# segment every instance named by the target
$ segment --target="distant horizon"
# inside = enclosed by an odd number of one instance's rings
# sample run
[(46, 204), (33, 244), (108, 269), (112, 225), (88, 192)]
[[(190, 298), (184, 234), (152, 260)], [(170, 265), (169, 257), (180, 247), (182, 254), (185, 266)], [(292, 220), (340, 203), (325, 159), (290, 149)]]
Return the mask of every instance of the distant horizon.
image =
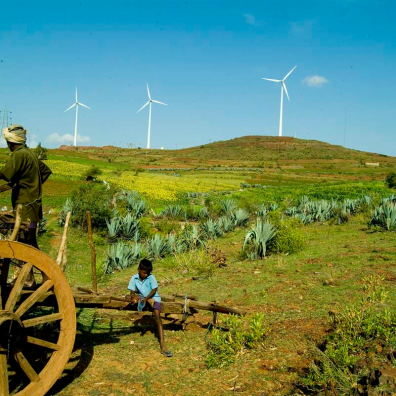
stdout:
[(389, 157), (396, 157), (396, 156), (389, 155), (378, 152), (370, 151), (359, 150), (339, 145), (316, 139), (304, 139), (292, 136), (284, 136), (260, 135), (244, 135), (233, 138), (222, 140), (213, 141), (209, 143), (199, 144), (195, 146), (191, 146), (183, 147), (172, 149), (173, 148), (167, 149), (166, 147), (162, 148), (152, 148), (148, 149), (145, 147), (125, 147), (109, 144), (101, 146), (91, 145), (76, 145), (78, 146), (63, 144), (57, 147), (51, 148), (47, 147), (40, 142), (43, 147), (53, 150), (61, 149), (61, 147), (67, 147), (71, 149), (70, 152), (74, 149), (83, 148), (98, 148), (111, 147), (123, 149), (138, 150), (165, 151), (175, 151), (189, 149), (212, 144), (220, 142), (224, 142), (231, 141), (237, 139), (241, 139), (249, 137), (263, 137), (277, 139), (286, 139), (284, 140), (294, 139), (304, 141), (314, 141), (331, 145), (332, 146), (338, 146), (348, 150), (358, 151), (359, 152), (372, 154)]

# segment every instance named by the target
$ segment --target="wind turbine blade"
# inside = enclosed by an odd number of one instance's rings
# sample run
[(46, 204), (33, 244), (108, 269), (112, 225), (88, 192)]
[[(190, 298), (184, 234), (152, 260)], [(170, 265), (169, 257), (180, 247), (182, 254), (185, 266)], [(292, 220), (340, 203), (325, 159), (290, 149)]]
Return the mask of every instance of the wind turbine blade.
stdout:
[(76, 89), (76, 104), (78, 102), (77, 95), (77, 86)]
[(80, 105), (86, 108), (91, 109), (91, 108), (81, 103), (77, 103)]
[(153, 100), (152, 101), (152, 102), (157, 103), (163, 105), (168, 105), (164, 103), (159, 101)]
[(150, 103), (150, 101), (149, 101), (141, 108), (140, 108), (138, 112), (136, 113), (138, 113)]
[(148, 84), (147, 82), (147, 87), (148, 97), (151, 101), (151, 97)]
[(288, 99), (290, 102), (290, 100), (286, 86), (284, 82), (282, 80), (282, 85), (284, 89)]
[(281, 82), (281, 80), (270, 79), (266, 78), (262, 78), (262, 79), (275, 82)]
[(297, 65), (284, 77), (283, 81), (285, 81), (287, 78), (294, 70), (297, 66)]
[(76, 106), (76, 103), (75, 103), (66, 110), (63, 112), (66, 112), (75, 106)]

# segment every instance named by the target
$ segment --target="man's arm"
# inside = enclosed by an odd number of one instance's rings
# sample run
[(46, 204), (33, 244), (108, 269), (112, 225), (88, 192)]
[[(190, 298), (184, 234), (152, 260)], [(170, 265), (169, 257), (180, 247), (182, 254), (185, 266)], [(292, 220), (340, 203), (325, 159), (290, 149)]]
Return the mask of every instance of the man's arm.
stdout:
[(38, 161), (39, 165), (39, 169), (41, 176), (42, 183), (44, 184), (45, 182), (49, 177), (52, 173), (52, 172), (50, 169), (43, 161), (39, 160)]
[(15, 162), (13, 157), (11, 157), (6, 163), (0, 171), (0, 179), (10, 182), (16, 172)]

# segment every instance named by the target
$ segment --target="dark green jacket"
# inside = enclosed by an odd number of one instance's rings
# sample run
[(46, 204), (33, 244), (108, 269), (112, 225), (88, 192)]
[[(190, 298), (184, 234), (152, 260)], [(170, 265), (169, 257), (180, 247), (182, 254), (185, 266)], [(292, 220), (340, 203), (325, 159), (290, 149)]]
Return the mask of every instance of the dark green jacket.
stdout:
[(42, 185), (52, 173), (50, 169), (41, 161), (37, 157), (33, 152), (24, 145), (21, 145), (11, 153), (11, 157), (0, 171), (0, 179), (5, 180), (11, 184), (13, 188), (11, 197), (13, 208), (18, 204), (23, 204), (22, 221), (30, 220), (32, 222), (39, 222), (42, 218), (42, 206), (41, 202), (42, 194)]

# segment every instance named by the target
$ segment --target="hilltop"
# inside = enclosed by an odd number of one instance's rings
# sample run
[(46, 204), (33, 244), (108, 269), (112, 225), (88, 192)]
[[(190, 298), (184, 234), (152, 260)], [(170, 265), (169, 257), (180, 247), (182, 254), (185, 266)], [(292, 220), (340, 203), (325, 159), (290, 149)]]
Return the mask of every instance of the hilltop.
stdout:
[(261, 167), (274, 166), (278, 164), (288, 165), (288, 163), (309, 165), (326, 164), (363, 165), (367, 163), (377, 163), (388, 166), (396, 164), (396, 158), (380, 154), (366, 152), (345, 148), (341, 146), (315, 140), (308, 140), (289, 137), (259, 136), (245, 136), (229, 140), (219, 141), (208, 144), (176, 150), (165, 150), (137, 148), (133, 149), (110, 146), (99, 147), (89, 146), (62, 146), (58, 149), (49, 151), (55, 155), (81, 157), (115, 163), (132, 165), (144, 168), (159, 168), (170, 167), (179, 168), (224, 166)]

